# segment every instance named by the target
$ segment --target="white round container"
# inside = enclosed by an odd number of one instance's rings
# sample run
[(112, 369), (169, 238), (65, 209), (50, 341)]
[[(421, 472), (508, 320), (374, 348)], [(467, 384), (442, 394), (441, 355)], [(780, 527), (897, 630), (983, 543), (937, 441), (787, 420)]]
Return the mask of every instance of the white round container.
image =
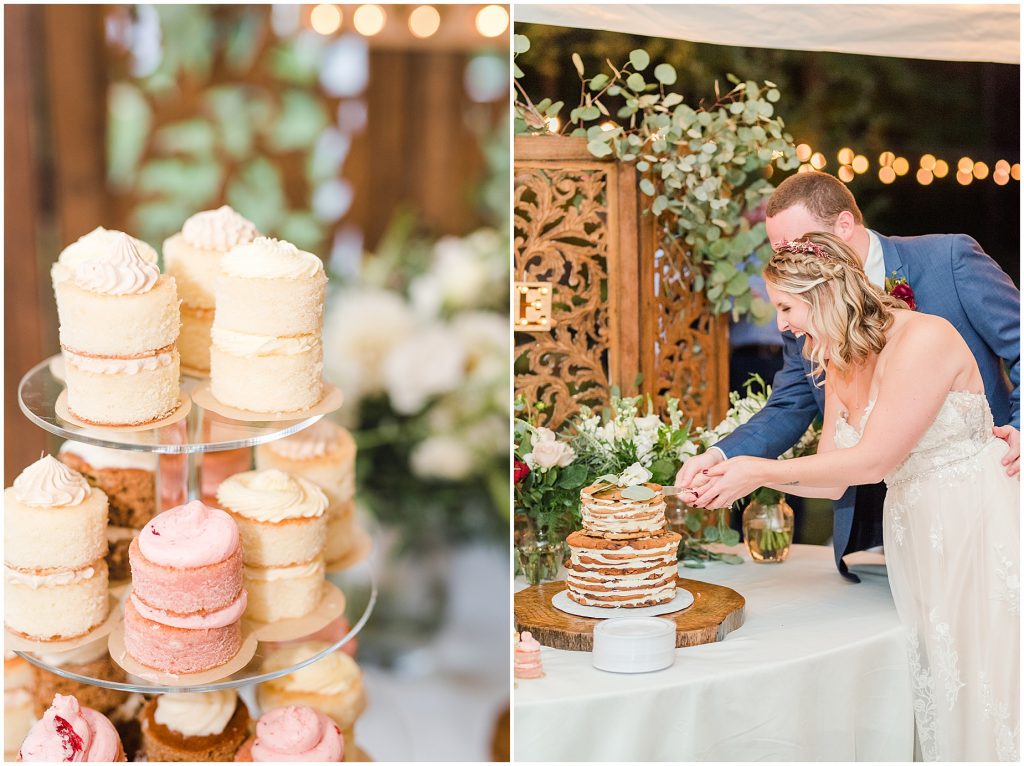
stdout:
[(621, 617), (606, 619), (594, 627), (592, 663), (597, 669), (619, 673), (637, 673), (657, 671), (671, 666), (675, 658), (675, 622), (657, 617)]

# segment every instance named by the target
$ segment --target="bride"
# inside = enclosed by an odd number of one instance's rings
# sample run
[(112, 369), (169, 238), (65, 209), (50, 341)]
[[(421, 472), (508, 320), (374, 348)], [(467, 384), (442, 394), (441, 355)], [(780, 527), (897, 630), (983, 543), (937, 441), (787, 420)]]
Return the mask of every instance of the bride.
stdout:
[(883, 521), (887, 570), (897, 612), (907, 631), (918, 737), (925, 760), (1018, 760), (1019, 747), (1019, 478), (1010, 478), (1001, 462), (1008, 445), (992, 435), (993, 424), (979, 368), (966, 342), (946, 319), (913, 311), (871, 285), (855, 254), (836, 235), (816, 233), (780, 245), (764, 270), (768, 293), (778, 312), (780, 329), (805, 337), (804, 355), (811, 361), (815, 380), (825, 373), (825, 403), (822, 435), (817, 455), (784, 461), (739, 456), (699, 473), (684, 500), (703, 507), (725, 507), (763, 485), (803, 497), (839, 498), (849, 486), (885, 481), (887, 488)]

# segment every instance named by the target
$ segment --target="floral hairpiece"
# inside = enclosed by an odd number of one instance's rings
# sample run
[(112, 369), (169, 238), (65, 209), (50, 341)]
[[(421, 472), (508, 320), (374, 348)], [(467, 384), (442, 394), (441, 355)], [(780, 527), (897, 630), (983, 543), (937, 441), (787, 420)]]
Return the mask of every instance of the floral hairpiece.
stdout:
[(788, 252), (796, 254), (813, 255), (825, 261), (839, 261), (838, 257), (821, 245), (805, 239), (780, 242), (773, 247), (776, 252)]

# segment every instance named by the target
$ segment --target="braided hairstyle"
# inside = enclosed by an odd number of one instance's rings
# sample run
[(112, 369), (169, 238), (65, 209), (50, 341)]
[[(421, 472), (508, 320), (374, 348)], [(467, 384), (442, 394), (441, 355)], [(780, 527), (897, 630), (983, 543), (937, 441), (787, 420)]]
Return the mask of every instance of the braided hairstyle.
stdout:
[(812, 375), (817, 379), (824, 374), (827, 362), (831, 361), (833, 368), (841, 373), (882, 350), (886, 342), (885, 332), (892, 326), (894, 310), (907, 308), (904, 303), (886, 294), (870, 282), (857, 256), (847, 243), (832, 233), (813, 232), (799, 239), (775, 245), (776, 250), (764, 269), (764, 279), (782, 292), (795, 295), (809, 305), (807, 336), (803, 350), (804, 356), (813, 363)]

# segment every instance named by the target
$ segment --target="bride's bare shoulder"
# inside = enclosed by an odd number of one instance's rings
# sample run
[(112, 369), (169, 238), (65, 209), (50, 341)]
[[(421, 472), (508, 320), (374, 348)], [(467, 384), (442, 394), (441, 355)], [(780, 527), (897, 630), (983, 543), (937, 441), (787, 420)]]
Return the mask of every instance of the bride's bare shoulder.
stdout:
[(959, 346), (963, 341), (955, 327), (944, 317), (912, 311), (899, 311), (896, 316), (887, 344), (890, 350), (925, 347), (930, 348), (948, 348), (950, 343)]

